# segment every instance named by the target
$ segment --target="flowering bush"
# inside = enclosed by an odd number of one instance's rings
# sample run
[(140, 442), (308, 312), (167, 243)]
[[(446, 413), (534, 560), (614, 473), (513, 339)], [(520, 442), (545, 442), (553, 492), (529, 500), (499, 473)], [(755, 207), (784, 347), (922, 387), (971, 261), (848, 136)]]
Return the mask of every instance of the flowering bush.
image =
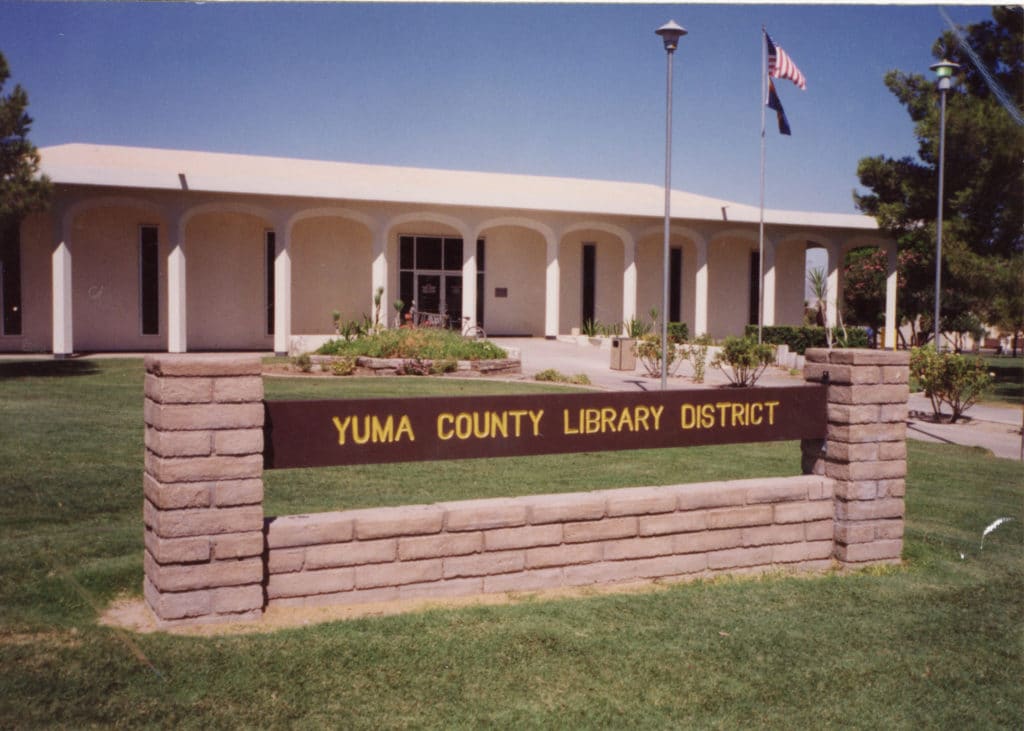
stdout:
[(722, 370), (734, 386), (753, 386), (770, 364), (774, 361), (775, 353), (774, 346), (767, 344), (759, 344), (756, 340), (749, 338), (727, 337), (724, 342), (722, 349), (711, 364)]
[(992, 375), (986, 371), (981, 359), (969, 359), (959, 354), (947, 353), (940, 354), (931, 345), (911, 350), (910, 372), (930, 401), (936, 420), (942, 417), (941, 407), (943, 403), (948, 404), (952, 412), (950, 422), (954, 423), (985, 394), (992, 384)]

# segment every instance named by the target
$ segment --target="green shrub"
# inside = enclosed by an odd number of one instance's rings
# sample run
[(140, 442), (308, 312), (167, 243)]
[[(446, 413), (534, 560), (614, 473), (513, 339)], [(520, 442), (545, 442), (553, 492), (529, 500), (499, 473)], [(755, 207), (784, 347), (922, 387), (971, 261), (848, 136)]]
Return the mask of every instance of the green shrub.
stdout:
[(543, 382), (564, 383), (579, 385), (590, 385), (591, 381), (586, 374), (577, 374), (572, 376), (568, 376), (555, 369), (546, 369), (535, 374), (534, 380)]
[(639, 338), (651, 332), (653, 324), (645, 320), (634, 317), (626, 322), (625, 330), (628, 336), (632, 338)]
[(357, 358), (350, 356), (343, 356), (331, 362), (329, 367), (332, 374), (338, 376), (349, 376), (354, 374), (357, 364)]
[(756, 339), (750, 338), (727, 337), (724, 342), (722, 349), (712, 364), (722, 370), (733, 386), (753, 386), (770, 364), (775, 360), (774, 346), (766, 343), (758, 344)]
[(453, 359), (446, 358), (433, 361), (430, 368), (432, 374), (439, 375), (456, 371), (458, 367), (458, 362)]
[(306, 373), (311, 372), (312, 368), (312, 361), (309, 353), (303, 353), (292, 358), (292, 366)]
[(948, 353), (937, 354), (933, 346), (912, 349), (909, 372), (930, 400), (935, 418), (940, 419), (942, 403), (948, 404), (952, 412), (950, 422), (954, 423), (981, 398), (992, 385), (993, 379), (981, 359), (970, 359), (958, 354)]
[[(648, 334), (636, 341), (634, 345), (634, 352), (649, 376), (660, 376), (662, 371), (662, 341), (660, 335)], [(670, 337), (666, 353), (668, 361), (666, 365), (666, 372), (669, 376), (674, 375), (682, 363), (683, 356)]]
[[(807, 348), (827, 347), (825, 328), (818, 326), (762, 326), (762, 342), (777, 345), (787, 345), (791, 351), (803, 355)], [(861, 327), (847, 327), (843, 335), (844, 328), (833, 328), (833, 344), (841, 348), (866, 347), (870, 344), (866, 329)], [(757, 325), (746, 325), (745, 336), (757, 340), (758, 329)]]
[(683, 357), (689, 360), (694, 371), (694, 381), (697, 383), (703, 383), (705, 379), (707, 361), (709, 348), (711, 344), (711, 339), (706, 333), (697, 338), (691, 343), (683, 347), (682, 351)]
[(380, 332), (351, 340), (337, 339), (326, 342), (317, 352), (326, 355), (336, 355), (433, 360), (482, 360), (507, 358), (507, 352), (489, 341), (464, 338), (460, 333), (439, 328), (398, 328)]
[(677, 344), (681, 344), (687, 342), (689, 338), (688, 324), (681, 322), (668, 322), (667, 329), (668, 339), (670, 343)]
[(599, 322), (593, 319), (587, 318), (583, 323), (581, 329), (582, 334), (591, 337), (598, 337), (601, 326)]

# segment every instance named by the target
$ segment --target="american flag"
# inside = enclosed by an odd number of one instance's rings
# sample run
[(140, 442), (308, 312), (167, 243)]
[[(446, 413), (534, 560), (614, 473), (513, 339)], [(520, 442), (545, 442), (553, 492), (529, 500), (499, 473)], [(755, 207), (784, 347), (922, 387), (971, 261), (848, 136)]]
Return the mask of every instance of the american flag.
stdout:
[(803, 74), (784, 50), (773, 42), (769, 35), (765, 32), (768, 54), (768, 72), (770, 77), (791, 80), (802, 90), (806, 90), (806, 79)]

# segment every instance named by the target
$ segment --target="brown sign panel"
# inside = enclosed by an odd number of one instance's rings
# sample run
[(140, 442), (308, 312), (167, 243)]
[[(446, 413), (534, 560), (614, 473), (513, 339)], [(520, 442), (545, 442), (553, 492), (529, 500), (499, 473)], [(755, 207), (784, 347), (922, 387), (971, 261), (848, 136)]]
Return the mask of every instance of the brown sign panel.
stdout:
[(808, 385), (795, 387), (563, 394), (266, 402), (265, 468), (284, 468), (472, 458), (707, 445), (824, 437), (826, 424), (826, 390), (824, 386)]

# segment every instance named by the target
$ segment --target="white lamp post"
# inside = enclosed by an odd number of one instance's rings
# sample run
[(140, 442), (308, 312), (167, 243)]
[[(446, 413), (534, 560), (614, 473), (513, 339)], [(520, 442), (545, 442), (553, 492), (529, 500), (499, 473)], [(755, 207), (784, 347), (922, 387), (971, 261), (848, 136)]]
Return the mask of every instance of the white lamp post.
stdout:
[(670, 253), (670, 214), (672, 123), (672, 65), (673, 53), (677, 49), (679, 39), (688, 33), (685, 29), (677, 24), (673, 19), (655, 31), (663, 40), (667, 56), (666, 128), (664, 228), (663, 263), (662, 331), (661, 338), (662, 351), (661, 366), (661, 390), (667, 389), (668, 345), (669, 281)]
[(941, 332), (940, 321), (940, 298), (943, 214), (944, 180), (945, 115), (946, 107), (946, 92), (952, 87), (952, 77), (959, 64), (944, 60), (929, 67), (935, 72), (938, 79), (938, 88), (940, 92), (940, 134), (938, 180), (938, 192), (936, 236), (935, 285), (934, 310), (934, 340), (936, 352), (940, 352), (940, 336)]

